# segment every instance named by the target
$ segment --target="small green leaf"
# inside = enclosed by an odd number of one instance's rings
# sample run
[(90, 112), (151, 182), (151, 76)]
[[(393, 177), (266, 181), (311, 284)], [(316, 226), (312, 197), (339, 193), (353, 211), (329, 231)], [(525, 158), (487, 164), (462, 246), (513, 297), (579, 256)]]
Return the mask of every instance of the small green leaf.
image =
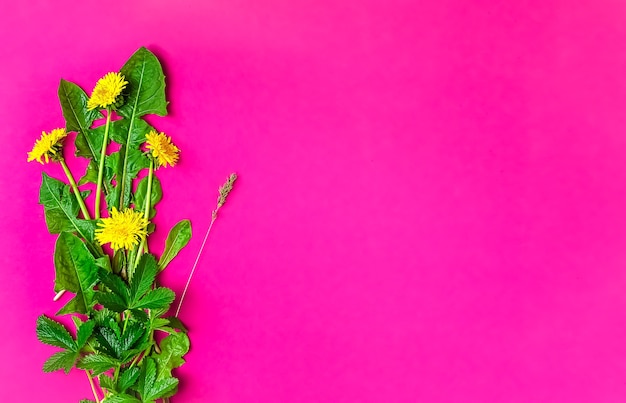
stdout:
[(117, 387), (113, 378), (109, 376), (104, 373), (102, 373), (98, 378), (101, 388), (118, 393), (119, 393), (119, 389)]
[(191, 224), (189, 220), (182, 220), (175, 225), (168, 234), (166, 241), (165, 249), (158, 263), (159, 270), (163, 270), (188, 242), (191, 238), (192, 234)]
[(113, 273), (108, 272), (101, 268), (98, 272), (98, 277), (103, 284), (110, 289), (113, 293), (121, 298), (125, 302), (123, 303), (128, 303), (130, 295), (130, 291), (129, 288), (121, 277)]
[(173, 328), (181, 331), (188, 334), (188, 330), (180, 320), (179, 318), (175, 317), (169, 317), (165, 319), (167, 319), (169, 323), (169, 326)]
[(118, 383), (119, 391), (123, 393), (128, 389), (135, 385), (135, 384), (139, 378), (140, 374), (140, 369), (136, 367), (132, 367), (127, 369), (123, 371), (119, 379)]
[(92, 370), (94, 377), (113, 368), (121, 363), (117, 360), (112, 358), (101, 354), (88, 354), (79, 360), (77, 364), (77, 368), (88, 370)]
[(125, 394), (121, 395), (111, 395), (102, 400), (102, 403), (142, 403), (142, 401), (132, 396)]
[(156, 367), (155, 363), (153, 359), (149, 357), (144, 357), (140, 376), (137, 385), (137, 390), (143, 398), (143, 400), (150, 400), (146, 397), (150, 395), (153, 386), (156, 379)]
[[(160, 182), (156, 176), (153, 176), (151, 192), (149, 218), (153, 218), (156, 214), (154, 207), (162, 198), (162, 188)], [(144, 177), (139, 183), (136, 191), (134, 197), (135, 210), (141, 211), (145, 211), (145, 200), (147, 189), (148, 177)]]
[(126, 328), (122, 335), (121, 340), (120, 346), (122, 351), (130, 350), (140, 344), (147, 339), (147, 335), (145, 327), (141, 323), (137, 322), (131, 322)]
[(170, 304), (174, 301), (175, 295), (171, 289), (163, 287), (161, 287), (148, 291), (133, 307), (133, 308), (154, 309), (164, 309), (168, 308)]
[(64, 350), (56, 353), (51, 356), (44, 364), (43, 369), (44, 372), (52, 372), (60, 369), (64, 370), (66, 374), (70, 372), (71, 369), (74, 365), (78, 357), (78, 352), (68, 350)]
[(62, 348), (73, 351), (77, 351), (77, 347), (71, 335), (63, 325), (43, 315), (41, 315), (37, 320), (36, 333), (38, 338), (42, 343)]
[(110, 207), (116, 207), (119, 211), (129, 206), (131, 200), (132, 188), (132, 182), (137, 176), (140, 170), (149, 167), (149, 161), (139, 149), (130, 146), (122, 145), (119, 151), (111, 154), (107, 157), (106, 164), (111, 170), (117, 184), (107, 196), (107, 202)]
[(92, 334), (96, 323), (92, 320), (91, 320), (84, 323), (77, 327), (77, 335), (76, 340), (77, 348), (80, 349), (85, 345)]
[(172, 396), (176, 391), (179, 381), (178, 379), (171, 377), (163, 379), (156, 381), (150, 391), (149, 395), (144, 397), (144, 399), (150, 400), (150, 401), (163, 398)]
[(122, 351), (122, 346), (120, 338), (118, 333), (113, 328), (109, 327), (101, 327), (96, 329), (95, 333), (95, 337), (98, 342), (97, 348), (100, 352), (116, 359), (120, 359)]
[(189, 350), (190, 345), (188, 336), (184, 333), (180, 332), (178, 333), (170, 334), (161, 341), (160, 345), (161, 353), (159, 354), (152, 354), (158, 366), (157, 379), (163, 379), (171, 376), (171, 371), (185, 363), (184, 359), (182, 358)]
[(141, 257), (130, 283), (130, 306), (135, 307), (138, 302), (145, 293), (151, 288), (157, 273), (157, 267), (155, 257), (150, 254), (143, 254)]
[(105, 292), (97, 292), (95, 295), (95, 301), (111, 311), (120, 313), (128, 309), (128, 305), (118, 296), (114, 294)]

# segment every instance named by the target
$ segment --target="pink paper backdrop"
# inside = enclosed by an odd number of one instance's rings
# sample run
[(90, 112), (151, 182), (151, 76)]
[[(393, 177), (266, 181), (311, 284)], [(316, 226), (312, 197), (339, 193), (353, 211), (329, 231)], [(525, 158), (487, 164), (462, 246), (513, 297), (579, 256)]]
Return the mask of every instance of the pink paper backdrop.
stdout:
[[(620, 0), (453, 1), (293, 0), (81, 1), (4, 2), (0, 23), (2, 59), (0, 66), (1, 177), (0, 292), (2, 335), (2, 402), (68, 402), (91, 396), (82, 372), (43, 374), (40, 367), (54, 349), (36, 341), (35, 317), (54, 313), (60, 305), (52, 303), (52, 253), (55, 237), (47, 234), (37, 199), (41, 166), (26, 163), (26, 153), (39, 133), (64, 124), (55, 93), (60, 77), (76, 82), (89, 92), (100, 75), (119, 68), (138, 47), (145, 45), (162, 59), (167, 76), (170, 116), (151, 120), (161, 130), (171, 135), (182, 150), (180, 166), (159, 171), (166, 193), (158, 209), (158, 235), (152, 246), (160, 251), (165, 231), (179, 219), (191, 218), (196, 237), (163, 276), (163, 282), (180, 292), (206, 229), (219, 185), (232, 170), (241, 178), (214, 229), (181, 315), (189, 327), (193, 346), (186, 365), (179, 370), (181, 392), (176, 402), (626, 402), (626, 48), (626, 3)], [(61, 177), (60, 167), (45, 166), (47, 173)]]

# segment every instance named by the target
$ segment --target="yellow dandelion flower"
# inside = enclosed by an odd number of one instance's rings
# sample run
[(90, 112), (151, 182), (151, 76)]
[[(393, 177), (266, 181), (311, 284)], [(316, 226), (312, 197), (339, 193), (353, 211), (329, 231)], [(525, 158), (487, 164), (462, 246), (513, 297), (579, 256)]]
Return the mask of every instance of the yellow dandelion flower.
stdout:
[(147, 149), (151, 151), (151, 155), (155, 160), (158, 167), (170, 165), (170, 166), (174, 166), (177, 162), (179, 158), (178, 154), (180, 150), (173, 144), (171, 142), (171, 138), (162, 133), (158, 133), (153, 130), (146, 135), (147, 145)]
[(110, 72), (100, 79), (97, 82), (91, 96), (88, 101), (87, 106), (90, 111), (97, 108), (106, 108), (114, 104), (121, 93), (128, 83), (122, 74)]
[(65, 128), (57, 128), (48, 133), (43, 131), (40, 139), (36, 140), (32, 150), (28, 154), (28, 162), (35, 160), (44, 165), (42, 158), (45, 159), (45, 163), (49, 162), (50, 158), (54, 159), (59, 157), (59, 153), (62, 146), (62, 141), (67, 135)]
[(123, 248), (130, 249), (140, 242), (147, 234), (147, 229), (148, 222), (143, 216), (143, 214), (132, 209), (126, 209), (120, 213), (114, 206), (109, 217), (101, 219), (95, 232), (96, 240), (102, 245), (109, 243), (114, 250), (118, 250)]

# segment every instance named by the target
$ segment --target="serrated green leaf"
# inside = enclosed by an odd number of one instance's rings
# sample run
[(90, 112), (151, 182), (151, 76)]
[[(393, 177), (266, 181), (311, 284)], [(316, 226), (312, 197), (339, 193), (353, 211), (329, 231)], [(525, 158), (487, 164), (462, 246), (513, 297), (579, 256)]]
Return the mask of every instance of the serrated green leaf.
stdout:
[(118, 296), (114, 294), (105, 292), (97, 292), (95, 295), (95, 301), (100, 304), (104, 307), (112, 311), (120, 313), (128, 309), (128, 305)]
[(42, 343), (62, 348), (73, 351), (77, 351), (77, 348), (73, 338), (65, 327), (61, 324), (43, 315), (41, 315), (37, 320), (36, 333), (38, 338)]
[(146, 330), (142, 324), (138, 322), (131, 322), (126, 328), (122, 335), (121, 340), (120, 346), (122, 351), (126, 351), (132, 349), (142, 342), (143, 340), (147, 339)]
[(152, 255), (147, 253), (141, 256), (140, 260), (130, 281), (130, 306), (135, 307), (138, 302), (145, 293), (151, 288), (157, 273), (156, 258)]
[(172, 396), (176, 391), (179, 381), (177, 378), (171, 377), (156, 381), (150, 390), (150, 394), (144, 397), (145, 400), (153, 401), (154, 400)]
[[(161, 184), (157, 177), (153, 175), (151, 192), (150, 205), (149, 218), (152, 218), (156, 215), (156, 211), (154, 207), (162, 198), (162, 189)], [(148, 177), (144, 177), (138, 184), (137, 189), (135, 193), (134, 198), (135, 209), (139, 211), (145, 211), (145, 200), (147, 189), (148, 181)]]
[(119, 393), (119, 391), (116, 384), (115, 383), (114, 379), (106, 374), (102, 373), (98, 378), (101, 388), (118, 393)]
[(116, 331), (109, 327), (100, 327), (94, 332), (96, 340), (98, 341), (97, 349), (103, 353), (113, 358), (120, 359), (122, 351), (120, 338)]
[(149, 291), (131, 308), (154, 309), (164, 309), (168, 308), (170, 304), (174, 301), (175, 296), (174, 292), (170, 289), (164, 287), (160, 287)]
[(91, 320), (81, 324), (81, 325), (77, 327), (77, 331), (76, 342), (77, 348), (80, 349), (86, 344), (88, 340), (91, 336), (93, 332), (96, 322)]
[(159, 270), (163, 270), (180, 251), (184, 247), (185, 247), (191, 238), (192, 234), (191, 224), (189, 220), (182, 220), (175, 225), (170, 231), (167, 237), (164, 251), (159, 260), (158, 265)]
[(98, 277), (102, 283), (104, 285), (108, 288), (116, 295), (120, 297), (124, 303), (128, 303), (130, 295), (130, 290), (129, 288), (121, 277), (113, 273), (108, 272), (101, 268), (98, 272)]
[(145, 357), (142, 364), (140, 377), (139, 377), (136, 390), (138, 391), (144, 400), (150, 400), (146, 398), (151, 394), (151, 390), (156, 380), (156, 365), (153, 359), (149, 357)]
[(120, 364), (119, 360), (100, 354), (88, 354), (83, 357), (78, 361), (77, 366), (78, 368), (88, 370), (92, 370), (94, 377), (113, 368)]
[(93, 288), (97, 281), (97, 268), (94, 258), (85, 245), (79, 238), (68, 232), (62, 232), (58, 238), (55, 246), (54, 261), (56, 277), (54, 291), (67, 290), (76, 294), (57, 314), (71, 313), (76, 312), (85, 314), (92, 303), (94, 294)]
[(162, 379), (170, 377), (172, 369), (179, 367), (185, 363), (184, 359), (182, 358), (189, 350), (190, 345), (188, 336), (184, 333), (180, 332), (178, 333), (170, 334), (161, 341), (160, 345), (161, 353), (152, 355), (157, 364), (158, 371), (157, 374), (157, 379)]
[(111, 395), (102, 400), (102, 403), (142, 403), (142, 401), (132, 396), (125, 394), (121, 395)]
[(140, 374), (140, 369), (136, 367), (132, 367), (127, 369), (123, 371), (120, 377), (118, 382), (118, 386), (119, 392), (124, 392), (128, 389), (135, 385), (135, 384), (139, 378)]
[(56, 353), (51, 356), (44, 364), (43, 369), (44, 372), (52, 372), (60, 369), (64, 370), (67, 375), (70, 371), (76, 361), (78, 357), (78, 352), (73, 351), (69, 350), (65, 350)]
[(81, 403), (97, 403), (93, 400), (87, 399), (82, 399), (78, 402)]

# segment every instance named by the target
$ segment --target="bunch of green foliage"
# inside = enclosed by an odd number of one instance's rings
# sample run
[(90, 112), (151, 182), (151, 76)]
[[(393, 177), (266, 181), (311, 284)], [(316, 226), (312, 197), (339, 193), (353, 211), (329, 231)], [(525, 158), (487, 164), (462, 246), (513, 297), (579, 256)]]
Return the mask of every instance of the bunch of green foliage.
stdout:
[[(172, 370), (184, 364), (183, 356), (189, 351), (189, 339), (185, 328), (177, 317), (166, 315), (176, 296), (171, 289), (158, 285), (157, 276), (188, 242), (191, 236), (190, 222), (184, 219), (171, 229), (160, 257), (148, 251), (147, 236), (155, 230), (152, 223), (146, 224), (145, 233), (132, 247), (112, 249), (98, 241), (98, 229), (102, 227), (104, 219), (100, 219), (100, 191), (104, 196), (109, 217), (114, 211), (145, 211), (146, 223), (156, 214), (155, 206), (162, 197), (161, 184), (153, 172), (158, 166), (154, 156), (142, 146), (146, 140), (146, 134), (154, 130), (143, 118), (147, 114), (166, 115), (165, 81), (162, 68), (157, 58), (145, 48), (140, 48), (124, 65), (118, 73), (127, 83), (111, 105), (101, 110), (89, 107), (89, 97), (79, 86), (61, 79), (58, 93), (68, 132), (75, 132), (76, 156), (89, 159), (88, 170), (77, 184), (65, 163), (60, 143), (52, 145), (45, 150), (53, 161), (62, 162), (69, 184), (43, 174), (39, 201), (43, 205), (47, 227), (50, 233), (58, 235), (54, 252), (55, 292), (69, 291), (75, 295), (58, 311), (56, 315), (70, 315), (74, 325), (73, 330), (44, 314), (37, 319), (36, 335), (41, 342), (61, 349), (50, 357), (42, 367), (45, 372), (63, 370), (67, 373), (73, 368), (85, 371), (93, 392), (93, 399), (81, 402), (123, 403), (164, 401), (177, 392), (179, 380), (172, 375)], [(88, 183), (96, 183), (98, 195), (77, 188)], [(96, 198), (93, 220), (83, 201)], [(110, 140), (118, 144), (120, 150), (110, 153), (106, 150)], [(148, 170), (149, 174), (136, 183), (141, 170)]]

